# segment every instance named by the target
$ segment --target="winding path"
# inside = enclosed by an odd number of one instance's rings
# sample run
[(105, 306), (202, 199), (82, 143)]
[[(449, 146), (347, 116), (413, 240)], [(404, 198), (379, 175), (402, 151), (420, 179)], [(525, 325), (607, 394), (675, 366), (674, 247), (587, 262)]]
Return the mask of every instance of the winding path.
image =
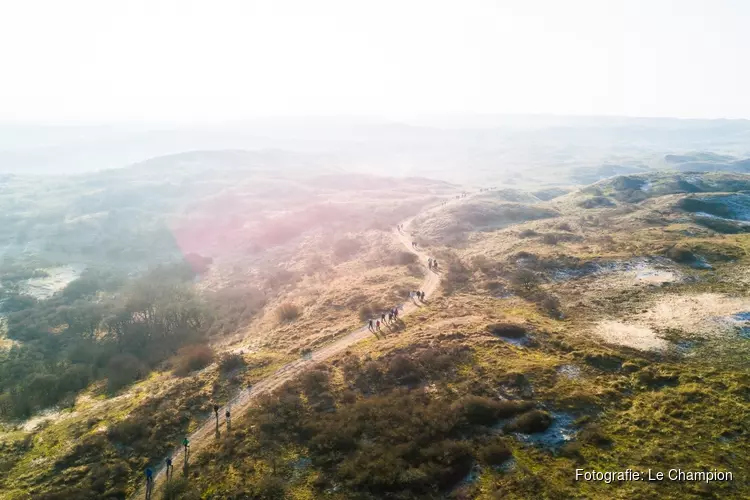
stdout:
[[(289, 363), (248, 389), (241, 390), (227, 405), (232, 408), (232, 418), (236, 421), (244, 415), (258, 395), (270, 392), (296, 377), (305, 370), (345, 350), (352, 345), (374, 335), (364, 326), (314, 351), (309, 355)], [(198, 429), (189, 436), (190, 444), (190, 454), (198, 453), (206, 444), (215, 440), (215, 421), (212, 415)], [(412, 240), (407, 232), (394, 231), (395, 237), (405, 246), (408, 251), (418, 256), (421, 263), (426, 267), (428, 256), (423, 250), (412, 248)], [(428, 296), (432, 295), (440, 284), (440, 275), (427, 269), (427, 275), (420, 288)], [(165, 468), (163, 464), (154, 475), (155, 484), (152, 499), (160, 498), (160, 486), (164, 486)], [(174, 474), (179, 475), (184, 459), (182, 446), (172, 452)], [(400, 309), (400, 316), (405, 315), (417, 310), (419, 306), (408, 300)], [(145, 499), (145, 487), (141, 486), (131, 495), (131, 499)], [(413, 217), (403, 222), (404, 229), (411, 224)]]

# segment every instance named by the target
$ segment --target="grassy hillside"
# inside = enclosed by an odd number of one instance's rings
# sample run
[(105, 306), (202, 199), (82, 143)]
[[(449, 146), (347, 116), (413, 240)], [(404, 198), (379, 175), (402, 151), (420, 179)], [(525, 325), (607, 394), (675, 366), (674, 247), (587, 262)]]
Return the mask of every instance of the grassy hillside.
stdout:
[[(741, 450), (747, 445), (749, 368), (745, 315), (750, 309), (747, 234), (728, 234), (705, 227), (681, 206), (694, 195), (668, 187), (636, 203), (615, 199), (616, 188), (629, 178), (596, 185), (615, 205), (588, 212), (574, 202), (590, 195), (584, 191), (554, 205), (559, 213), (553, 217), (470, 233), (462, 248), (431, 247), (444, 258), (443, 292), (406, 323), (406, 329), (398, 335), (363, 343), (331, 362), (321, 365), (266, 398), (227, 436), (196, 458), (182, 489), (230, 498), (244, 492), (267, 498), (679, 498), (745, 498), (749, 493), (743, 480), (750, 464)], [(734, 473), (734, 482), (642, 481), (612, 483), (575, 481), (575, 469), (656, 471), (717, 469)], [(642, 179), (658, 185), (685, 182), (724, 193), (743, 188), (743, 177), (707, 174), (686, 179), (671, 175)], [(469, 198), (449, 213), (474, 210), (483, 200)], [(424, 216), (417, 229), (440, 224)], [(446, 214), (438, 209), (430, 216), (441, 221)]]
[[(132, 261), (151, 271), (128, 274), (118, 265), (106, 270), (89, 262), (77, 278), (65, 283), (48, 252), (18, 252), (2, 266), (4, 328), (0, 372), (0, 497), (12, 499), (126, 498), (142, 487), (144, 467), (159, 468), (183, 438), (213, 418), (212, 405), (221, 404), (219, 433), (202, 442), (169, 484), (160, 480), (158, 498), (731, 498), (748, 498), (747, 430), (749, 426), (750, 234), (745, 232), (748, 178), (742, 174), (652, 173), (615, 177), (569, 193), (532, 194), (510, 189), (474, 190), (464, 197), (456, 186), (418, 178), (400, 180), (330, 173), (301, 179), (270, 169), (266, 180), (253, 182), (196, 168), (190, 180), (138, 220), (166, 220), (178, 251), (172, 266), (154, 266), (168, 255), (150, 254)], [(246, 414), (234, 414), (229, 428), (222, 413), (237, 394), (330, 345), (387, 308), (405, 301), (430, 273), (400, 239), (412, 240), (439, 264), (440, 289), (398, 323), (288, 377), (284, 384), (254, 399)], [(576, 482), (575, 469), (607, 471), (721, 470), (733, 472), (735, 481)], [(101, 193), (91, 211), (127, 201), (127, 171)], [(43, 280), (49, 294), (30, 297)], [(392, 230), (406, 220), (405, 237)], [(149, 173), (158, 184), (160, 164)], [(71, 198), (82, 184), (67, 186)]]

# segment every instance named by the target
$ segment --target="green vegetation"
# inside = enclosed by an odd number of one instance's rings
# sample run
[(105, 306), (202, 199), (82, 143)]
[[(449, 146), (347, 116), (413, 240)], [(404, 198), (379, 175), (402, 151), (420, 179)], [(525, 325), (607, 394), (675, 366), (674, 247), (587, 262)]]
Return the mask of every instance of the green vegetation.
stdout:
[(109, 392), (114, 392), (140, 378), (173, 354), (182, 345), (197, 341), (205, 335), (211, 320), (205, 305), (187, 286), (192, 271), (182, 265), (159, 268), (116, 289), (123, 281), (106, 274), (90, 272), (69, 284), (62, 292), (47, 300), (35, 300), (12, 291), (6, 293), (3, 309), (7, 314), (7, 337), (19, 342), (8, 350), (0, 351), (0, 413), (6, 418), (26, 417), (37, 411), (62, 402), (96, 380), (107, 379)]

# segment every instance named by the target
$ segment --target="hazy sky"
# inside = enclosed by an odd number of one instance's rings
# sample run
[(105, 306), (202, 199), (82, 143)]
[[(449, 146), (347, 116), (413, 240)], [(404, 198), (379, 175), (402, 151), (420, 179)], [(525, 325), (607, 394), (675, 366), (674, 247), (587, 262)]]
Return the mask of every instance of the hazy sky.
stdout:
[(738, 0), (520, 0), (516, 1), (304, 0), (235, 1), (85, 0), (0, 0), (0, 120), (231, 119), (274, 114), (401, 114), (450, 112), (592, 114), (695, 117), (750, 117), (750, 1)]

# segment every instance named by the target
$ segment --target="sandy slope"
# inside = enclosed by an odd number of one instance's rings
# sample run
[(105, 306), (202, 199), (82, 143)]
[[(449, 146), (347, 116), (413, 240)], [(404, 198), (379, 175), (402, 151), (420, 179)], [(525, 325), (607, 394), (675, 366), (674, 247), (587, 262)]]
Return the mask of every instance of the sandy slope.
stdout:
[[(287, 364), (268, 377), (248, 389), (242, 390), (228, 405), (232, 410), (232, 417), (236, 420), (240, 418), (252, 404), (255, 396), (272, 391), (295, 377), (308, 368), (345, 350), (350, 346), (372, 335), (365, 326), (358, 329), (335, 341), (318, 349), (305, 359), (299, 359)], [(189, 437), (191, 454), (199, 451), (208, 443), (215, 439), (215, 421), (212, 416), (197, 430)], [(422, 249), (413, 249), (411, 244), (412, 240), (411, 236), (406, 232), (400, 233), (394, 230), (394, 236), (405, 246), (408, 251), (417, 255), (423, 265), (427, 266), (428, 254)], [(429, 296), (436, 290), (440, 282), (440, 274), (428, 270), (427, 275), (420, 289)], [(151, 498), (159, 498), (159, 490), (165, 480), (165, 470), (163, 464), (155, 474), (155, 487)], [(184, 458), (182, 448), (180, 447), (172, 453), (174, 466), (174, 474), (180, 475)], [(419, 308), (417, 305), (408, 300), (401, 308), (401, 315), (408, 314)], [(141, 487), (130, 498), (135, 499), (145, 498), (145, 488)], [(406, 230), (412, 219), (403, 222)]]

